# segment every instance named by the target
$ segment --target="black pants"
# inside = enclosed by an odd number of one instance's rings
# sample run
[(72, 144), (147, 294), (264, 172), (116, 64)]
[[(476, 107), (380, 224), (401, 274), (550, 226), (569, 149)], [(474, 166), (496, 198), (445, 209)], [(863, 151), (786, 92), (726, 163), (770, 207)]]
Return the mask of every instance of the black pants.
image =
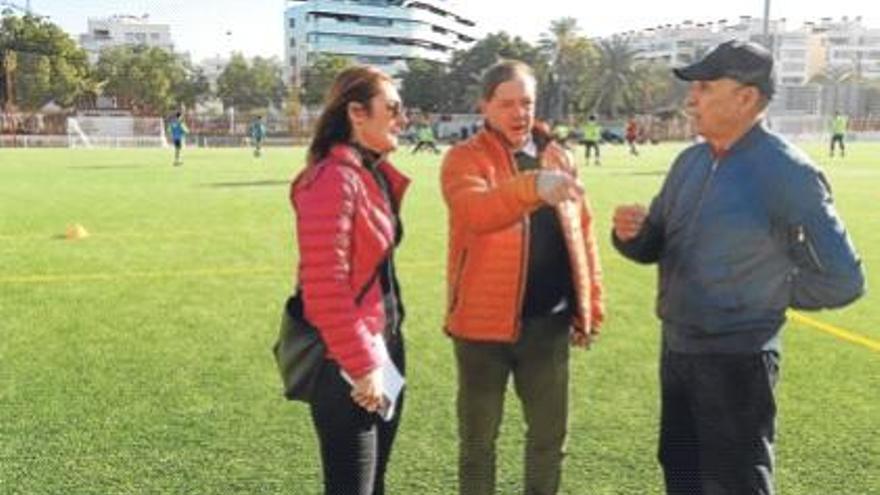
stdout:
[(678, 495), (773, 495), (773, 451), (776, 409), (774, 391), (779, 371), (779, 359), (777, 353), (692, 355), (663, 351), (660, 370), (662, 403), (659, 450), (659, 459), (664, 471), (667, 493)]
[(595, 156), (597, 161), (600, 157), (600, 149), (598, 141), (584, 141), (585, 151), (585, 156), (587, 160), (591, 157), (591, 149), (595, 149)]
[(414, 154), (424, 148), (430, 148), (435, 154), (440, 152), (436, 145), (433, 141), (419, 141), (410, 153)]
[(833, 158), (834, 155), (835, 147), (836, 144), (839, 144), (841, 157), (845, 155), (844, 134), (833, 134), (830, 145), (830, 154)]
[[(338, 365), (328, 360), (322, 370), (317, 385), (319, 392), (311, 405), (312, 420), (318, 435), (322, 460), (325, 495), (381, 495), (385, 494), (384, 477), (402, 412), (403, 394), (399, 397), (393, 419), (387, 423), (377, 414), (367, 412), (355, 403), (350, 396), (351, 386), (340, 375)], [(398, 335), (387, 344), (393, 360), (403, 374), (405, 364), (402, 339)]]

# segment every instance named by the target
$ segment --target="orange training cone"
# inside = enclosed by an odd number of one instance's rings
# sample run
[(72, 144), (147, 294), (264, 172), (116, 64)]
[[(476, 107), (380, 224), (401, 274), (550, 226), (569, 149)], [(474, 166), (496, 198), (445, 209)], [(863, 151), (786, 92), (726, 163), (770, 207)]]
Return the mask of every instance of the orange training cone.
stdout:
[(80, 224), (72, 224), (67, 227), (65, 234), (65, 238), (68, 240), (80, 240), (89, 237), (88, 231)]

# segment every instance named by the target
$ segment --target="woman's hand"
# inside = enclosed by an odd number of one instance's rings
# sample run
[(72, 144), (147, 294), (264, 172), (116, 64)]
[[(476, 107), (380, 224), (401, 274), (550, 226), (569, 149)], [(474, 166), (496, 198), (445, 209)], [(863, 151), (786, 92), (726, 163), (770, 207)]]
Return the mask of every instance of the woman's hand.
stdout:
[(381, 366), (359, 378), (353, 379), (353, 386), (351, 394), (352, 398), (359, 406), (372, 413), (378, 411), (385, 401), (383, 394), (383, 379)]

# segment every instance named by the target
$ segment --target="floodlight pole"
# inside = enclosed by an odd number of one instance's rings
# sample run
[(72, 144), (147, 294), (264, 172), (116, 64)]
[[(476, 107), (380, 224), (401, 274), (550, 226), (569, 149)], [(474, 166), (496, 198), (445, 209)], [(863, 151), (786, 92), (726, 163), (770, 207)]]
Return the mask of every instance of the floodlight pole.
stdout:
[(764, 3), (763, 36), (765, 45), (768, 49), (772, 49), (769, 28), (770, 6), (771, 0), (765, 0)]

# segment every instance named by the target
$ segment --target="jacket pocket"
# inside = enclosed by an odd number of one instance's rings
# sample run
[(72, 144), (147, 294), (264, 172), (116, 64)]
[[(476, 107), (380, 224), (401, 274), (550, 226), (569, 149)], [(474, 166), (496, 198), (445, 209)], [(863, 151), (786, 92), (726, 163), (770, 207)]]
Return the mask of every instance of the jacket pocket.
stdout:
[(458, 261), (454, 281), (452, 288), (451, 298), (449, 304), (448, 313), (451, 314), (456, 308), (460, 298), (461, 282), (468, 255), (468, 249), (463, 249)]
[(803, 225), (795, 225), (790, 229), (789, 236), (789, 251), (796, 267), (810, 269), (817, 272), (824, 272), (824, 266), (819, 257), (808, 233)]

